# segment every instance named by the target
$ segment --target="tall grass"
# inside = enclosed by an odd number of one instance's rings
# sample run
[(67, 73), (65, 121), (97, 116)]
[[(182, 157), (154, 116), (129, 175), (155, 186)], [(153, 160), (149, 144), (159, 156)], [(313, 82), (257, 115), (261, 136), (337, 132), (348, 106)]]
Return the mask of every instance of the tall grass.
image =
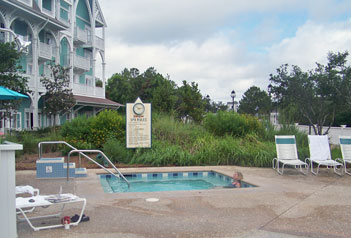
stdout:
[[(151, 149), (137, 149), (133, 155), (130, 163), (151, 165), (154, 166), (181, 166), (204, 165), (230, 165), (253, 166), (266, 167), (271, 165), (271, 161), (275, 154), (275, 148), (274, 139), (270, 141), (266, 141), (255, 133), (261, 130), (262, 125), (252, 128), (260, 128), (257, 130), (252, 129), (252, 133), (246, 134), (240, 134), (240, 136), (234, 136), (229, 133), (225, 133), (221, 136), (211, 130), (207, 130), (201, 125), (189, 123), (183, 123), (172, 118), (166, 115), (157, 115), (153, 121), (153, 144)], [(213, 117), (210, 123), (214, 123)]]
[[(5, 140), (11, 141), (12, 142), (19, 143), (23, 145), (23, 150), (17, 151), (16, 152), (16, 157), (18, 157), (24, 154), (37, 154), (38, 152), (38, 146), (39, 142), (46, 141), (56, 141), (61, 140), (61, 137), (57, 132), (49, 130), (45, 132), (41, 131), (35, 131), (31, 132), (27, 131), (19, 132), (12, 132), (11, 134), (7, 134)], [(60, 148), (56, 145), (49, 145), (51, 146), (46, 146), (44, 152), (56, 151)]]
[[(111, 130), (106, 134), (102, 124), (108, 124), (110, 128), (113, 123), (105, 123), (116, 121), (114, 115), (106, 115), (100, 123), (98, 128), (106, 141), (102, 144), (102, 139), (97, 143), (86, 135), (91, 133), (91, 122), (85, 118), (78, 118), (64, 126), (56, 133), (50, 131), (30, 132), (22, 132), (15, 135), (8, 135), (7, 139), (24, 145), (23, 153), (37, 153), (37, 146), (40, 141), (72, 139), (76, 148), (97, 148), (101, 146), (105, 153), (115, 162), (120, 163), (139, 164), (155, 166), (184, 166), (207, 165), (232, 165), (262, 167), (270, 167), (272, 159), (276, 156), (274, 135), (296, 135), (299, 158), (303, 160), (309, 155), (307, 135), (298, 131), (294, 126), (283, 126), (278, 130), (267, 121), (260, 122), (256, 119), (233, 114), (224, 114), (219, 117), (211, 115), (206, 126), (193, 123), (184, 123), (175, 119), (170, 115), (153, 114), (152, 135), (152, 149), (125, 149), (124, 131), (120, 131), (123, 127), (123, 120), (117, 118), (118, 126), (114, 125), (117, 129)], [(236, 121), (235, 126), (244, 125), (245, 129), (235, 128), (232, 124), (227, 132), (223, 126), (229, 124), (234, 117)], [(341, 156), (339, 148), (333, 148), (332, 153), (334, 158)], [(113, 137), (109, 134), (113, 130)]]

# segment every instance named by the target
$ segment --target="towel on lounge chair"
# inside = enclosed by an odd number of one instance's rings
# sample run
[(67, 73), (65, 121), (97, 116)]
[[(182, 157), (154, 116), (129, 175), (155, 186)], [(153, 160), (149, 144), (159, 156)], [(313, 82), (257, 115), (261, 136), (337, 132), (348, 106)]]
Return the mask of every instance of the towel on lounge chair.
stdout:
[(322, 161), (331, 159), (330, 156), (330, 149), (327, 137), (325, 136), (309, 136), (310, 140), (309, 139), (310, 151), (310, 157), (313, 161), (314, 160)]
[(30, 197), (17, 197), (16, 200), (16, 207), (19, 208), (26, 208), (38, 206), (47, 206), (52, 204), (52, 203), (46, 200), (46, 196), (42, 196), (38, 195), (40, 196)]
[(37, 196), (38, 194), (39, 196), (39, 189), (36, 189), (29, 185), (24, 185), (26, 186), (16, 186), (16, 195), (19, 194), (23, 194), (27, 193), (32, 195), (32, 196), (36, 195), (34, 194), (35, 192)]
[(65, 202), (77, 199), (78, 197), (76, 195), (70, 194), (54, 194), (56, 195), (51, 195), (46, 198), (46, 200), (52, 203), (56, 203)]
[[(332, 160), (328, 138), (328, 136), (324, 135), (308, 135), (309, 146), (310, 154), (310, 158), (306, 158), (305, 160), (306, 164), (309, 160), (311, 171), (315, 176), (319, 173), (319, 169), (321, 165), (327, 166), (329, 169), (329, 166), (333, 167), (335, 173), (341, 176), (341, 171), (338, 172), (337, 169), (339, 170), (344, 165), (334, 160)], [(317, 165), (317, 169), (315, 172), (313, 168), (314, 167), (314, 163), (319, 164)], [(338, 168), (339, 165), (340, 168)]]

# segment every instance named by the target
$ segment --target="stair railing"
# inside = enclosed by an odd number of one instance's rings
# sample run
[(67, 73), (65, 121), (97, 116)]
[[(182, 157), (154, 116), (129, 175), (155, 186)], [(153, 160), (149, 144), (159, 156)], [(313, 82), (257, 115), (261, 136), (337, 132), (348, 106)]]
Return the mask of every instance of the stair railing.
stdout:
[(70, 155), (73, 153), (78, 153), (94, 163), (103, 169), (107, 172), (113, 175), (117, 178), (116, 174), (111, 171), (88, 156), (89, 155), (84, 154), (84, 152), (91, 153), (100, 153), (109, 163), (128, 185), (128, 189), (130, 187), (130, 183), (129, 182), (117, 168), (108, 158), (102, 151), (98, 150), (79, 150), (74, 147), (68, 143), (64, 141), (48, 141), (44, 142), (40, 142), (38, 145), (39, 153), (39, 158), (41, 158), (42, 154), (42, 145), (45, 144), (63, 144), (73, 149), (69, 152), (67, 162), (67, 182), (69, 179), (69, 163)]

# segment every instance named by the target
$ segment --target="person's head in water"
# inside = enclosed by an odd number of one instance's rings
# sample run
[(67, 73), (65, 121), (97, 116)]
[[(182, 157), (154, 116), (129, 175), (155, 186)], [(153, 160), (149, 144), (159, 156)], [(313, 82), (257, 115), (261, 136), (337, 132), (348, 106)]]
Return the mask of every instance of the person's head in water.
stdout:
[(243, 174), (240, 172), (234, 172), (233, 177), (234, 180), (237, 181), (241, 181), (243, 178)]

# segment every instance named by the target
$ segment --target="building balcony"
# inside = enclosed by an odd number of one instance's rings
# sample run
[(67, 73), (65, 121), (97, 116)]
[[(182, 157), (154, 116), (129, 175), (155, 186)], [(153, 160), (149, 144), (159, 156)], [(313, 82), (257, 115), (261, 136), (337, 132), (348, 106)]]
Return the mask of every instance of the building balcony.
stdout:
[(74, 43), (79, 44), (86, 44), (88, 41), (88, 35), (87, 31), (80, 28), (76, 26), (74, 32)]
[(101, 38), (97, 36), (95, 36), (95, 47), (101, 50), (104, 50), (105, 46), (105, 44), (104, 39)]
[(74, 55), (74, 70), (78, 72), (85, 72), (89, 71), (91, 66), (90, 65), (90, 58), (82, 57), (83, 56)]
[(40, 79), (37, 79), (33, 76), (35, 75), (24, 74), (23, 76), (27, 78), (28, 79), (27, 84), (29, 89), (32, 90), (36, 89), (37, 88), (39, 92), (45, 92), (46, 90), (44, 86), (40, 81)]
[(92, 97), (105, 98), (105, 89), (100, 87), (96, 87), (87, 85), (86, 84), (74, 83), (73, 86), (73, 93), (74, 95), (87, 96)]
[[(104, 39), (98, 36), (95, 36), (95, 46), (97, 49), (104, 50), (105, 46), (105, 44)], [(93, 46), (92, 40), (91, 37), (88, 37), (88, 39), (87, 43), (82, 46), (85, 48), (92, 48)]]
[(38, 54), (40, 62), (41, 61), (47, 61), (52, 59), (52, 55), (53, 47), (51, 45), (41, 42), (39, 42), (39, 50)]

